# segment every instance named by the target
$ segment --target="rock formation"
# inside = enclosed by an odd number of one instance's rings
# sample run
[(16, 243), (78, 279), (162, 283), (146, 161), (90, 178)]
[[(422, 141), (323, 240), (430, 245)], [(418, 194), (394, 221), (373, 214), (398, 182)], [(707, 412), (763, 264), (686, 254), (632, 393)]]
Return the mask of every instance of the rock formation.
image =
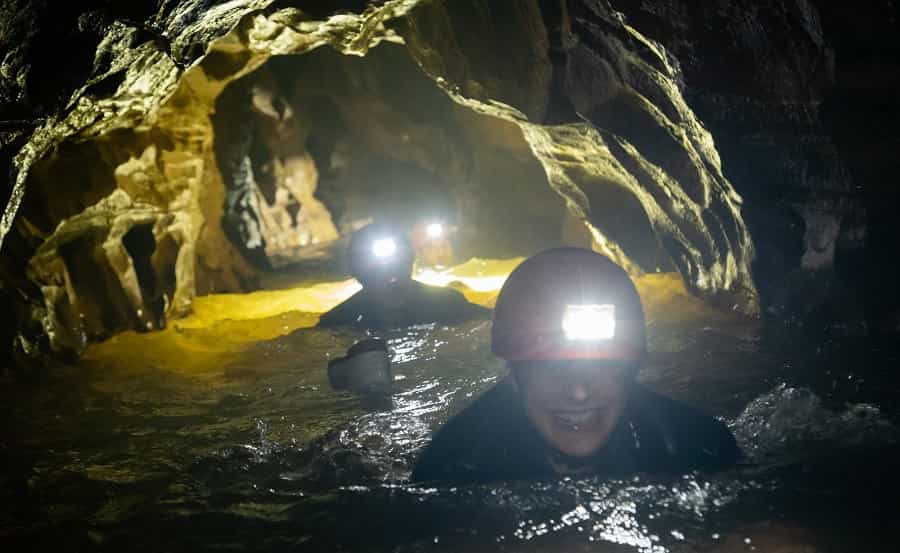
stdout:
[[(367, 217), (407, 218), (434, 210), (454, 220), (460, 230), (460, 250), (466, 254), (517, 255), (562, 242), (587, 244), (616, 258), (633, 272), (677, 269), (692, 291), (726, 308), (753, 314), (760, 308), (751, 271), (754, 235), (762, 250), (754, 268), (773, 280), (801, 267), (801, 258), (823, 264), (803, 243), (829, 255), (843, 244), (858, 249), (866, 227), (852, 179), (819, 111), (835, 82), (835, 58), (816, 7), (803, 0), (773, 2), (754, 7), (736, 3), (431, 0), (283, 4), (269, 0), (112, 3), (96, 0), (58, 10), (45, 1), (12, 0), (1, 9), (0, 162), (11, 174), (0, 229), (4, 294), (15, 299), (20, 346), (78, 354), (85, 342), (125, 328), (150, 329), (187, 311), (195, 294), (253, 289), (259, 269), (310, 256)], [(836, 223), (814, 237), (815, 219)]]

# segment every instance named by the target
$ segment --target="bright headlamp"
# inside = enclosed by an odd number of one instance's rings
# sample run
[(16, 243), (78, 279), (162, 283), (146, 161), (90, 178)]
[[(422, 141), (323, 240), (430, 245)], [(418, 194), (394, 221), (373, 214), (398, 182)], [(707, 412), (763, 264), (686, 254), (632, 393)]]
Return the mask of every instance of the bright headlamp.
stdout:
[(374, 241), (372, 247), (372, 252), (376, 259), (383, 260), (389, 259), (395, 255), (397, 251), (397, 246), (395, 241), (391, 238), (382, 238)]
[(591, 304), (589, 305), (568, 305), (564, 314), (562, 322), (562, 327), (567, 339), (572, 340), (585, 341), (608, 340), (614, 338), (616, 325), (615, 316), (615, 304)]
[(428, 225), (426, 229), (426, 233), (429, 238), (433, 239), (437, 239), (442, 237), (444, 233), (444, 229), (442, 224), (436, 222)]

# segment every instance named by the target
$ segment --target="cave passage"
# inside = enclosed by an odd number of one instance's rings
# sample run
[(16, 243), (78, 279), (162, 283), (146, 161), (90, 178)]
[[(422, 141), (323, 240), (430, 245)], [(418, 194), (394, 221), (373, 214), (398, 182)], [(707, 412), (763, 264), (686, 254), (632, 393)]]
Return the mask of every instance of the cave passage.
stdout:
[[(822, 96), (791, 96), (792, 85), (823, 82), (834, 61), (811, 2), (773, 3), (774, 7), (583, 1), (415, 0), (304, 2), (174, 0), (153, 7), (152, 23), (94, 13), (82, 14), (72, 28), (104, 35), (79, 65), (94, 67), (59, 113), (8, 139), (22, 148), (11, 162), (10, 200), (0, 222), (0, 302), (17, 323), (3, 335), (22, 371), (0, 387), (0, 549), (12, 551), (556, 551), (621, 550), (645, 553), (768, 551), (895, 551), (900, 477), (899, 341), (874, 339), (853, 306), (855, 291), (835, 285), (853, 270), (867, 228), (847, 205), (791, 204), (801, 174), (804, 187), (830, 175), (843, 191), (854, 186), (831, 144), (818, 133)], [(492, 309), (507, 277), (526, 257), (552, 246), (580, 246), (606, 255), (625, 268), (637, 288), (646, 315), (648, 352), (637, 382), (708, 412), (729, 426), (745, 456), (740, 465), (720, 473), (500, 482), (476, 486), (411, 485), (411, 467), (439, 427), (510, 373), (510, 368), (491, 352), (491, 321), (417, 325), (380, 332), (392, 364), (391, 397), (377, 400), (332, 388), (328, 364), (376, 333), (316, 327), (320, 316), (361, 289), (347, 269), (347, 240), (368, 222), (385, 222), (418, 238), (440, 223), (441, 247), (417, 247), (414, 280), (457, 290), (473, 303)], [(710, 74), (742, 71), (750, 61), (733, 55), (736, 47), (780, 81), (766, 101), (736, 94), (733, 87), (760, 88), (746, 75), (710, 92)], [(769, 59), (770, 38), (786, 16), (797, 27), (796, 57)], [(17, 49), (3, 59), (3, 79), (19, 63)], [(30, 81), (24, 70), (0, 92)], [(703, 42), (721, 30), (725, 49)], [(891, 207), (878, 207), (875, 220), (883, 226)], [(872, 241), (881, 253), (892, 242), (879, 235)], [(800, 164), (791, 148), (815, 153)]]
[[(448, 228), (450, 249), (425, 265), (455, 266), (474, 259), (512, 259), (556, 245), (576, 245), (605, 253), (634, 276), (677, 271), (689, 291), (722, 308), (755, 316), (760, 308), (750, 269), (753, 248), (739, 209), (741, 199), (725, 177), (712, 138), (682, 97), (677, 67), (638, 31), (626, 26), (598, 35), (595, 28), (574, 26), (567, 32), (592, 36), (598, 43), (570, 49), (563, 64), (545, 49), (550, 15), (530, 4), (512, 10), (448, 17), (443, 8), (409, 1), (313, 23), (300, 11), (287, 9), (245, 18), (185, 71), (154, 57), (151, 66), (130, 65), (115, 94), (132, 89), (133, 112), (117, 104), (82, 104), (70, 114), (72, 133), (54, 138), (21, 176), (27, 188), (10, 245), (28, 260), (15, 270), (35, 294), (30, 320), (43, 330), (22, 338), (54, 354), (80, 356), (86, 345), (125, 330), (154, 330), (191, 313), (195, 299), (210, 294), (254, 291), (274, 280), (271, 270), (305, 273), (299, 279), (337, 280), (347, 274), (341, 249), (349, 235), (369, 221), (388, 221), (406, 231), (440, 220)], [(491, 28), (506, 16), (535, 33), (531, 38), (501, 24), (496, 35), (462, 32), (472, 25)], [(514, 45), (512, 60), (494, 56), (468, 59), (475, 52), (493, 51), (499, 44)], [(61, 194), (56, 184), (63, 178), (79, 184)], [(167, 95), (147, 92), (151, 77)], [(447, 282), (446, 274), (421, 276)], [(398, 18), (386, 27), (378, 17)]]
[[(534, 158), (520, 131), (500, 118), (476, 114), (457, 104), (416, 66), (404, 47), (382, 44), (364, 57), (346, 56), (324, 47), (304, 55), (274, 57), (256, 71), (230, 84), (217, 100), (213, 124), (216, 156), (226, 188), (225, 231), (232, 241), (261, 267), (279, 266), (317, 254), (316, 245), (331, 242), (372, 220), (386, 222), (406, 231), (434, 219), (454, 229), (455, 263), (474, 257), (490, 258), (523, 256), (572, 239), (591, 245), (585, 229), (577, 236), (577, 222), (565, 207), (564, 199), (550, 188), (543, 166)], [(655, 248), (649, 223), (632, 224), (634, 232)]]

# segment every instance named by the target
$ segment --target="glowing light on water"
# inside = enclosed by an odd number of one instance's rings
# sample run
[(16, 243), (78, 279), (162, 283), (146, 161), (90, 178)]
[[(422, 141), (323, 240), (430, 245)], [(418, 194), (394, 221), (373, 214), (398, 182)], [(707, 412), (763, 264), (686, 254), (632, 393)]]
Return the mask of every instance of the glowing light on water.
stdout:
[(508, 275), (482, 276), (470, 277), (454, 275), (451, 270), (445, 271), (439, 271), (426, 269), (417, 273), (414, 277), (414, 279), (425, 284), (436, 286), (446, 286), (453, 282), (458, 282), (475, 291), (482, 292), (499, 291), (506, 279)]
[[(147, 333), (125, 332), (90, 346), (84, 358), (105, 368), (146, 367), (150, 366), (182, 373), (220, 375), (223, 362), (260, 343), (288, 335), (301, 329), (314, 327), (319, 316), (345, 300), (362, 288), (353, 278), (339, 281), (321, 282), (240, 294), (213, 294), (194, 298), (192, 313), (184, 318), (170, 320), (166, 328)], [(506, 259), (473, 259), (445, 270), (426, 270), (417, 272), (414, 278), (423, 283), (438, 286), (458, 286), (469, 301), (491, 308), (506, 278), (525, 258)], [(647, 275), (635, 280), (649, 320), (715, 320), (716, 312), (688, 294), (679, 276), (668, 273)], [(434, 358), (435, 352), (417, 352), (424, 358)]]
[(726, 480), (706, 480), (686, 475), (674, 484), (644, 483), (638, 476), (628, 481), (601, 480), (596, 478), (578, 479), (565, 479), (555, 484), (534, 484), (526, 492), (498, 489), (493, 494), (502, 505), (515, 505), (518, 510), (533, 516), (534, 508), (543, 506), (547, 496), (570, 495), (577, 500), (574, 507), (555, 516), (544, 511), (543, 516), (520, 520), (511, 534), (521, 541), (529, 541), (547, 534), (575, 531), (584, 534), (588, 542), (600, 541), (626, 546), (640, 553), (668, 553), (670, 546), (687, 539), (682, 529), (668, 527), (668, 536), (656, 534), (651, 528), (662, 513), (693, 523), (704, 520), (707, 515), (734, 501), (742, 492), (761, 488), (758, 484), (748, 484)]
[(389, 347), (392, 354), (392, 359), (394, 363), (404, 363), (416, 360), (421, 357), (421, 350), (427, 342), (424, 338), (418, 338), (412, 335), (409, 339), (401, 340), (393, 340), (389, 342)]
[(298, 311), (310, 313), (319, 313), (327, 311), (339, 303), (347, 299), (362, 288), (354, 278), (340, 281), (316, 283), (312, 285), (279, 290), (267, 290), (248, 293), (232, 294), (217, 294), (199, 297), (194, 300), (192, 316), (172, 322), (182, 328), (204, 328), (221, 321), (258, 320)]
[(91, 344), (84, 357), (85, 361), (109, 371), (140, 367), (150, 367), (182, 373), (220, 375), (223, 364), (229, 359), (258, 343), (287, 335), (299, 329), (315, 326), (319, 314), (326, 311), (348, 298), (361, 289), (359, 283), (352, 279), (279, 290), (269, 290), (238, 294), (214, 294), (195, 298), (191, 315), (181, 319), (171, 320), (164, 329), (148, 333), (124, 332), (114, 336), (103, 342)]

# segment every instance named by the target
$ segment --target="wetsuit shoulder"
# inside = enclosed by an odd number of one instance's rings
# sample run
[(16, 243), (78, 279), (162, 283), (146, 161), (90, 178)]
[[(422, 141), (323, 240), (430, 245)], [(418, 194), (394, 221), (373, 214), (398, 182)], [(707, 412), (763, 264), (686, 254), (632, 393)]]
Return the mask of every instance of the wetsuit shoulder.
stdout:
[(469, 302), (461, 292), (451, 288), (431, 286), (416, 282), (420, 300), (419, 306), (422, 310), (428, 312), (434, 321), (446, 323), (457, 323), (469, 320), (491, 317), (491, 310), (479, 305)]
[(322, 315), (321, 315), (317, 326), (322, 327), (351, 326), (358, 326), (360, 316), (364, 315), (366, 311), (367, 296), (364, 289), (357, 292), (349, 298)]
[(732, 433), (725, 424), (700, 410), (639, 386), (634, 398), (636, 406), (634, 418), (646, 443), (644, 459), (644, 469), (650, 472), (681, 472), (694, 470), (711, 471), (719, 470), (732, 465), (740, 459), (741, 452)]
[(475, 483), (542, 476), (546, 468), (534, 454), (539, 448), (533, 441), (532, 433), (523, 416), (510, 382), (505, 379), (498, 383), (461, 412), (453, 417), (436, 432), (430, 444), (424, 449), (416, 463), (411, 478), (412, 482)]

